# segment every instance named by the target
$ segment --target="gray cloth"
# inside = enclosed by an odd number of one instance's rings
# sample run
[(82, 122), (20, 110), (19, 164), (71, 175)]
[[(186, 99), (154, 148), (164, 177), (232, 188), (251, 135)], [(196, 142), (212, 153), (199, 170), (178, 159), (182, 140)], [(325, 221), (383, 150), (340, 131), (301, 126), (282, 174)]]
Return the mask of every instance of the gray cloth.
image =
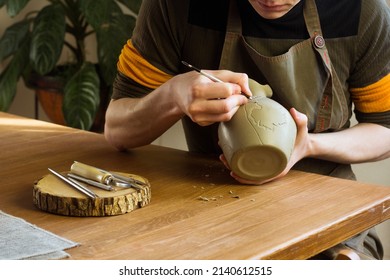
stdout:
[(12, 216), (0, 211), (0, 260), (8, 260), (31, 259), (37, 260), (60, 259), (70, 257), (66, 252), (62, 251), (79, 245), (78, 244), (58, 236), (29, 223), (22, 219)]

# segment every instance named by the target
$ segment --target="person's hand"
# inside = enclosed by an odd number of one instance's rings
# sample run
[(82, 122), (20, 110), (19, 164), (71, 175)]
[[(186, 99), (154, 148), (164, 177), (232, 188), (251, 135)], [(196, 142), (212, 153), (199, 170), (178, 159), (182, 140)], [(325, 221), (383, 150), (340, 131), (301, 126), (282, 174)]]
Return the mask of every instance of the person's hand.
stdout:
[[(296, 109), (292, 108), (290, 112), (297, 126), (297, 134), (293, 151), (289, 161), (285, 169), (278, 175), (273, 178), (261, 181), (254, 181), (245, 179), (238, 176), (233, 172), (229, 174), (239, 182), (243, 184), (247, 184), (260, 185), (277, 179), (286, 175), (295, 164), (296, 163), (308, 155), (309, 145), (309, 135), (307, 125), (308, 121), (307, 116), (297, 111)], [(230, 171), (230, 168), (224, 155), (220, 155), (220, 159)]]
[(248, 75), (241, 73), (237, 73), (226, 70), (218, 70), (214, 71), (206, 71), (223, 81), (223, 83), (214, 82), (194, 71), (189, 72), (181, 75), (177, 75), (169, 81), (170, 87), (174, 95), (174, 100), (183, 113), (190, 117), (192, 121), (197, 123), (202, 126), (206, 126), (216, 122), (221, 122), (230, 120), (240, 106), (247, 103), (248, 99), (242, 92), (252, 95), (248, 83)]

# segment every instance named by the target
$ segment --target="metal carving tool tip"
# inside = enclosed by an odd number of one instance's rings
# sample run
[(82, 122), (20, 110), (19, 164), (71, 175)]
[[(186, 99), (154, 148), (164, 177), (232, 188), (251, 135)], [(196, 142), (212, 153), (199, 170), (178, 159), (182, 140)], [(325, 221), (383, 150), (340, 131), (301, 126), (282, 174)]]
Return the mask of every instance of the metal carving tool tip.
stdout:
[[(195, 71), (208, 78), (214, 82), (224, 83), (223, 82), (223, 81), (216, 77), (208, 73), (203, 71), (199, 68), (190, 64), (189, 63), (185, 61), (181, 61), (182, 63), (183, 64), (191, 69), (195, 70)], [(252, 99), (252, 97), (242, 92), (241, 93), (241, 94), (246, 96), (248, 99)]]

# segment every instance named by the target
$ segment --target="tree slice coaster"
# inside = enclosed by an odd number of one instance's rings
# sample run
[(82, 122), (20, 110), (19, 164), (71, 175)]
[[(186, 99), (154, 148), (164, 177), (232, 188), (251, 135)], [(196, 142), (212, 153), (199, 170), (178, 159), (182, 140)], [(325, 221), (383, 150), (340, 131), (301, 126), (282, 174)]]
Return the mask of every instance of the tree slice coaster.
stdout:
[(130, 177), (146, 183), (147, 185), (140, 188), (123, 188), (115, 187), (115, 191), (108, 191), (84, 184), (81, 184), (87, 187), (100, 197), (93, 199), (80, 192), (60, 179), (51, 174), (46, 175), (34, 183), (33, 192), (33, 202), (36, 207), (44, 211), (56, 214), (68, 216), (108, 216), (124, 214), (132, 211), (136, 209), (150, 204), (151, 194), (150, 184), (147, 179), (137, 175), (120, 173), (122, 175)]

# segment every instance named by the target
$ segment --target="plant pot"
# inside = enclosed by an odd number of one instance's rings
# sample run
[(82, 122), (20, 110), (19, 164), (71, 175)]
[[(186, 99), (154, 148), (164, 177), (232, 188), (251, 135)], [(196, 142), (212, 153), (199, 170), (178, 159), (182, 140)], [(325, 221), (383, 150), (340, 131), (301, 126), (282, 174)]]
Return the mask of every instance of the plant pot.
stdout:
[(34, 89), (39, 102), (43, 110), (49, 119), (54, 123), (62, 125), (66, 125), (62, 110), (63, 96), (63, 90), (65, 82), (63, 78), (58, 76), (42, 76), (35, 73), (32, 73), (26, 82), (27, 87)]
[(43, 110), (49, 119), (53, 122), (57, 124), (64, 125), (66, 125), (64, 117), (62, 110), (63, 97), (63, 93), (59, 91), (43, 89), (35, 89), (35, 93), (37, 96), (39, 103), (40, 103)]
[[(62, 107), (63, 102), (65, 81), (61, 76), (43, 76), (36, 74), (32, 74), (26, 82), (27, 87), (34, 89), (39, 102), (43, 110), (49, 119), (54, 123), (62, 125), (67, 125), (63, 114)], [(95, 117), (94, 122), (90, 130), (96, 132), (103, 132), (105, 120), (105, 112), (107, 108), (109, 100), (109, 88), (103, 86), (100, 90), (100, 105)]]

